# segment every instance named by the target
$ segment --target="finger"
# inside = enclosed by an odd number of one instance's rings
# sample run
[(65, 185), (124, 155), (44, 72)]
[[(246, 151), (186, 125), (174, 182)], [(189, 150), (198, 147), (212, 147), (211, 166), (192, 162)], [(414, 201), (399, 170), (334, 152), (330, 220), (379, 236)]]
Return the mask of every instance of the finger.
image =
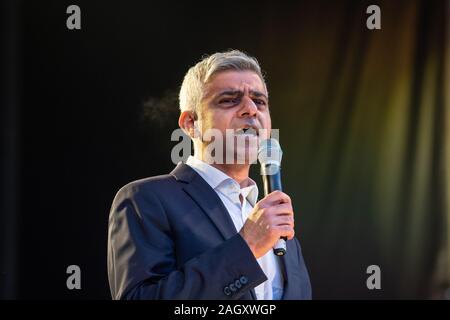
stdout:
[(291, 203), (291, 200), (289, 196), (281, 191), (276, 190), (278, 191), (273, 191), (273, 192), (269, 194), (260, 201), (262, 201), (266, 204), (273, 205), (273, 204), (286, 203)]
[(287, 237), (289, 241), (290, 240), (293, 239), (295, 235), (295, 231), (292, 227), (288, 226), (278, 226), (274, 227), (279, 233), (280, 237)]
[(271, 223), (272, 226), (289, 226), (293, 228), (295, 224), (293, 216), (276, 216), (278, 217), (274, 217)]
[(262, 214), (266, 219), (271, 219), (272, 217), (279, 216), (294, 216), (293, 210), (291, 205), (289, 204), (280, 204), (278, 205), (277, 205), (266, 208), (263, 209)]
[(281, 215), (288, 215), (293, 216), (294, 214), (292, 206), (290, 203), (282, 203), (284, 204), (279, 204), (271, 207), (268, 209), (270, 213), (270, 214)]

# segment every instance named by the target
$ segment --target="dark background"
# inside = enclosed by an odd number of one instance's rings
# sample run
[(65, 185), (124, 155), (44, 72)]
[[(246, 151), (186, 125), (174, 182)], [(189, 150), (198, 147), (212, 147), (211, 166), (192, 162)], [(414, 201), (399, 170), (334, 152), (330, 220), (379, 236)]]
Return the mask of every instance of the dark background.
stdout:
[[(285, 151), (283, 172), (286, 191), (292, 195), (297, 216), (297, 234), (301, 241), (312, 281), (314, 298), (441, 298), (449, 284), (447, 231), (449, 211), (447, 207), (445, 142), (447, 137), (444, 90), (449, 11), (445, 1), (344, 1), (248, 2), (98, 1), (4, 1), (2, 12), (2, 102), (2, 267), (0, 280), (2, 298), (41, 299), (110, 299), (106, 269), (107, 221), (112, 199), (120, 187), (131, 180), (169, 172), (172, 168), (170, 134), (177, 126), (177, 95), (184, 73), (204, 55), (231, 48), (243, 50), (257, 57), (267, 74), (274, 128), (280, 128), (281, 143)], [(382, 30), (372, 31), (366, 29), (366, 7), (371, 4), (379, 4), (382, 11)], [(369, 291), (366, 287), (366, 267), (372, 264), (380, 265), (382, 272), (382, 290)], [(79, 265), (82, 272), (82, 290), (66, 289), (66, 267), (72, 264)], [(81, 7), (81, 30), (68, 30), (66, 9), (71, 3)], [(425, 182), (414, 178), (425, 167)], [(430, 111), (434, 123), (422, 124)], [(430, 162), (420, 163), (421, 155), (430, 155)], [(403, 134), (394, 129), (404, 126)], [(401, 142), (385, 145), (402, 137)]]

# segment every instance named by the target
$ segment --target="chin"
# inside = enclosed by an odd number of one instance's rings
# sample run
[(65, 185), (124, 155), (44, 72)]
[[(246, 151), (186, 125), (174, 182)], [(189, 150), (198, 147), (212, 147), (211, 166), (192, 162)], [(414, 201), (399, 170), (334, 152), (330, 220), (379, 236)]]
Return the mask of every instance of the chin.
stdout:
[(247, 147), (236, 148), (236, 150), (234, 158), (235, 164), (253, 164), (257, 162), (257, 147), (251, 147), (245, 146)]
[(238, 136), (240, 137), (234, 136), (231, 144), (225, 142), (225, 153), (226, 151), (225, 163), (230, 164), (253, 164), (257, 162), (258, 142), (258, 136)]

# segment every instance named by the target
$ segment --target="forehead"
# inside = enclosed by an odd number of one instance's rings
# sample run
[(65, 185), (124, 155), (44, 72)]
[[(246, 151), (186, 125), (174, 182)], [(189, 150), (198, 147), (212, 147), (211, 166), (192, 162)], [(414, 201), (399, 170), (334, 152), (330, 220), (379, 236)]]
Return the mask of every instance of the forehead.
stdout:
[(247, 88), (253, 91), (258, 91), (262, 93), (267, 94), (265, 87), (260, 77), (255, 72), (251, 71), (246, 71), (226, 70), (213, 75), (209, 80), (205, 87), (205, 97), (210, 96), (216, 93), (220, 92), (224, 90), (243, 90)]

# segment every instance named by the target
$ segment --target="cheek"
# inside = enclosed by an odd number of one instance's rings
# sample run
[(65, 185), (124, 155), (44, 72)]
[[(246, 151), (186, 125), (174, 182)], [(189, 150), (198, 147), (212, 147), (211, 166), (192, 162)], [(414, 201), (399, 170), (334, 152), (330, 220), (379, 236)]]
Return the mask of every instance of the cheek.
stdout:
[(269, 113), (263, 115), (261, 120), (263, 127), (269, 130), (272, 128), (271, 123), (271, 118)]
[(215, 124), (216, 120), (214, 114), (210, 112), (207, 113), (203, 114), (202, 115), (201, 119), (202, 132), (204, 132), (204, 131), (215, 127)]
[(270, 115), (265, 115), (260, 118), (260, 123), (263, 128), (266, 129), (265, 133), (262, 133), (264, 134), (260, 136), (260, 139), (265, 139), (270, 138), (271, 134), (272, 127), (271, 124), (271, 120)]
[(223, 131), (226, 129), (231, 127), (232, 117), (233, 119), (233, 114), (232, 112), (228, 112), (223, 111), (223, 112), (216, 112), (213, 118), (213, 122), (215, 126), (215, 128), (220, 130)]

